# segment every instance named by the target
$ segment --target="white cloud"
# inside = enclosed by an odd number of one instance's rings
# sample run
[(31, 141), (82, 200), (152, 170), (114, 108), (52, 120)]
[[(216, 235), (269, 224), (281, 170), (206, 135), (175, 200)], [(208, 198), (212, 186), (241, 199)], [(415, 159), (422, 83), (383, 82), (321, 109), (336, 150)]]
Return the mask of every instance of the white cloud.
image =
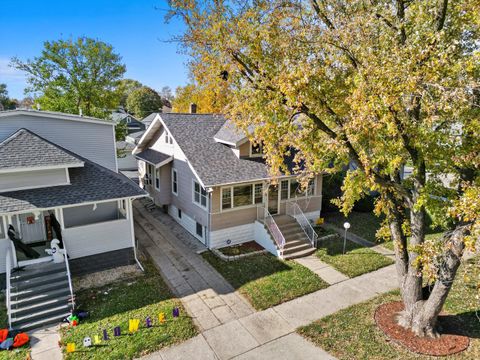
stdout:
[(10, 65), (11, 60), (9, 58), (5, 57), (0, 57), (0, 81), (7, 82), (5, 83), (14, 82), (25, 82), (26, 77), (24, 73), (23, 72), (12, 67)]

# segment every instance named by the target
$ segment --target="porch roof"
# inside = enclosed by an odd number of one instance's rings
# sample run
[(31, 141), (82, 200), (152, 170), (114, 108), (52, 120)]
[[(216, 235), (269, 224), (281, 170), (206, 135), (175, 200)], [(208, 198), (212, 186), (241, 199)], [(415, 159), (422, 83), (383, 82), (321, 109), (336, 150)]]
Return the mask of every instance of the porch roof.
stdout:
[(73, 168), (69, 169), (70, 179), (71, 185), (66, 185), (49, 187), (16, 191), (0, 193), (0, 213), (9, 213), (41, 209), (45, 209), (87, 203), (131, 197), (138, 197), (145, 196), (146, 192), (140, 188), (132, 181), (123, 175), (112, 171), (88, 160), (81, 158), (84, 162), (84, 167)]
[(137, 154), (135, 154), (135, 157), (148, 163), (157, 167), (162, 166), (173, 160), (173, 157), (169, 155), (156, 151), (152, 149), (147, 149)]

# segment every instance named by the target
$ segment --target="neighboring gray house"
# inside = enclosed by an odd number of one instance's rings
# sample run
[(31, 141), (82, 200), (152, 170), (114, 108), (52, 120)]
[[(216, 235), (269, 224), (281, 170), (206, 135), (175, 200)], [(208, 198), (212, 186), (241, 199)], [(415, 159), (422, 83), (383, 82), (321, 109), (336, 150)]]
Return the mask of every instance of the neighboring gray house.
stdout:
[[(0, 273), (6, 273), (7, 296), (11, 306), (9, 313), (12, 325), (19, 328), (29, 328), (60, 319), (70, 310), (71, 292), (70, 268), (73, 274), (82, 274), (136, 262), (132, 205), (133, 199), (145, 196), (145, 192), (129, 179), (118, 173), (115, 151), (114, 123), (93, 118), (45, 111), (26, 110), (0, 111)], [(54, 239), (58, 239), (63, 245), (69, 260), (62, 264), (52, 264), (52, 257), (44, 250), (50, 250)], [(25, 267), (23, 272), (12, 273), (12, 268)]]
[(140, 131), (144, 131), (146, 128), (145, 124), (140, 121), (133, 116), (134, 115), (129, 114), (123, 110), (120, 109), (112, 113), (111, 117), (112, 121), (116, 124), (126, 124), (128, 132), (128, 134)]
[(134, 153), (139, 162), (140, 185), (148, 191), (155, 204), (164, 207), (172, 217), (209, 248), (218, 248), (249, 241), (255, 240), (272, 253), (285, 258), (305, 255), (312, 252), (316, 236), (309, 222), (320, 217), (321, 203), (322, 175), (317, 175), (311, 182), (307, 192), (302, 190), (295, 176), (283, 176), (273, 179), (269, 176), (260, 147), (253, 145), (244, 134), (239, 133), (232, 124), (221, 115), (199, 114), (160, 113), (154, 115), (150, 125), (139, 141)]

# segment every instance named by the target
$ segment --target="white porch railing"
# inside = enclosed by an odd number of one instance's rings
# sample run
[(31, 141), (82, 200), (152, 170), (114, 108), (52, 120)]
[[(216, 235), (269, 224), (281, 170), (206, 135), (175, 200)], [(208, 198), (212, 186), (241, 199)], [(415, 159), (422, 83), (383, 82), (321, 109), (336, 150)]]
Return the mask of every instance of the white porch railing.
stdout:
[(312, 246), (316, 248), (318, 235), (317, 234), (301, 209), (299, 205), (295, 202), (291, 201), (286, 203), (286, 214), (295, 218), (307, 236)]
[(66, 266), (66, 270), (68, 279), (70, 294), (70, 300), (72, 307), (71, 311), (72, 310), (73, 311), (75, 307), (75, 300), (74, 295), (72, 282), (70, 269), (69, 267), (69, 263), (67, 251), (65, 241), (63, 244), (63, 250), (64, 258)]
[(12, 257), (11, 246), (9, 246), (8, 248), (7, 246), (6, 257), (6, 303), (8, 319), (8, 323), (9, 329), (12, 329), (11, 307), (11, 279)]
[(266, 226), (273, 238), (279, 250), (283, 250), (285, 243), (285, 239), (274, 219), (272, 215), (269, 213), (268, 209), (262, 206), (257, 206), (257, 220), (261, 222)]

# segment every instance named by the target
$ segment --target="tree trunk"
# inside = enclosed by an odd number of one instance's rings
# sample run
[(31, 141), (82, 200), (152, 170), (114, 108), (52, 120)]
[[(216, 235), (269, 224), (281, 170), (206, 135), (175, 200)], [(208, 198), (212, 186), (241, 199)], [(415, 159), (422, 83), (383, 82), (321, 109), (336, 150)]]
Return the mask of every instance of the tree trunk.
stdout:
[[(463, 237), (465, 236), (466, 226), (458, 226), (455, 230), (444, 235), (444, 243), (449, 245), (447, 251), (438, 259), (440, 262), (436, 280), (432, 290), (427, 299), (422, 292), (422, 277), (418, 272), (420, 271), (412, 266), (412, 262), (417, 255), (409, 251), (409, 256), (408, 271), (404, 272), (402, 277), (400, 272), (401, 268), (397, 265), (398, 274), (400, 279), (400, 289), (405, 308), (398, 316), (398, 323), (403, 327), (412, 330), (415, 335), (419, 336), (438, 337), (437, 320), (453, 283), (463, 255), (464, 246)], [(399, 251), (396, 249), (397, 262), (404, 259), (399, 259)], [(415, 242), (413, 226), (412, 227), (412, 242)]]

